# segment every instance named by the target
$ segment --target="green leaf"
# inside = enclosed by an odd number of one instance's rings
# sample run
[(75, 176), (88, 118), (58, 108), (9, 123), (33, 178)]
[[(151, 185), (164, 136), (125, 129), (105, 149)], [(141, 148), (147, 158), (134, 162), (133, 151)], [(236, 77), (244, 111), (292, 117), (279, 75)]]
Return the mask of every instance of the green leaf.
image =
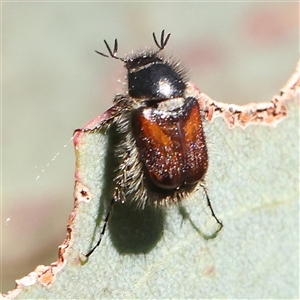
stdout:
[[(242, 109), (249, 111), (249, 106), (229, 108), (224, 104), (213, 102), (217, 106), (223, 107), (224, 111), (215, 110), (215, 119), (209, 113), (212, 101), (201, 93), (206, 118), (214, 122), (204, 121), (209, 153), (209, 169), (206, 180), (210, 200), (215, 213), (225, 226), (214, 239), (205, 239), (200, 233), (215, 230), (216, 223), (209, 210), (201, 188), (193, 195), (184, 201), (182, 208), (174, 205), (162, 210), (149, 208), (138, 210), (131, 206), (117, 203), (113, 208), (112, 216), (101, 244), (86, 262), (82, 253), (88, 252), (96, 243), (102, 228), (105, 211), (112, 194), (114, 164), (110, 151), (114, 151), (111, 133), (83, 134), (75, 140), (77, 161), (75, 195), (76, 199), (74, 211), (70, 215), (67, 238), (61, 248), (58, 262), (49, 267), (40, 266), (28, 276), (18, 281), (18, 287), (5, 298), (23, 299), (102, 298), (156, 298), (297, 298), (299, 289), (299, 148), (298, 75), (294, 79), (289, 81), (281, 96), (275, 96), (278, 105), (274, 111), (266, 108), (273, 107), (271, 103), (259, 103), (249, 115), (255, 117), (244, 129), (236, 117)], [(229, 128), (227, 120), (234, 120), (235, 127)], [(88, 126), (99, 122), (103, 115)]]

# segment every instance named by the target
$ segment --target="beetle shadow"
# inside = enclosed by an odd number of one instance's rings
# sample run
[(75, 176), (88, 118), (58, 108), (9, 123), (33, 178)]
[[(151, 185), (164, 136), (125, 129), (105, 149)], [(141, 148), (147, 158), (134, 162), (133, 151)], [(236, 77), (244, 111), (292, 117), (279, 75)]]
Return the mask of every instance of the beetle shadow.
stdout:
[(117, 251), (121, 254), (145, 254), (150, 252), (156, 245), (163, 235), (164, 224), (165, 220), (165, 214), (163, 210), (152, 207), (146, 207), (143, 209), (138, 209), (134, 203), (116, 203), (113, 208), (111, 219), (108, 225), (111, 240)]
[[(148, 206), (142, 209), (137, 207), (135, 203), (129, 202), (121, 203), (116, 201), (111, 209), (112, 209), (105, 235), (108, 234), (116, 250), (121, 254), (144, 254), (150, 252), (156, 245), (163, 235), (165, 219), (165, 210), (154, 207)], [(115, 152), (121, 140), (120, 135), (116, 132), (116, 128), (113, 124), (107, 131), (108, 138), (108, 142), (104, 168), (104, 179), (98, 214), (96, 223), (97, 229), (100, 225), (102, 231), (103, 219), (105, 218), (111, 202), (114, 188), (114, 180), (120, 161), (117, 160)], [(96, 244), (98, 235), (95, 232), (93, 240)]]

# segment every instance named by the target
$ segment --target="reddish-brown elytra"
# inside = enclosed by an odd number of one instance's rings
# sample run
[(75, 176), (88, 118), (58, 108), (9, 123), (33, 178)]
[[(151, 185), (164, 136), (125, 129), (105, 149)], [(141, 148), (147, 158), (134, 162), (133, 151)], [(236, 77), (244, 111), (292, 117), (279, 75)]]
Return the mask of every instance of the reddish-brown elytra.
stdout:
[(86, 128), (75, 130), (85, 132), (96, 132), (115, 124), (117, 132), (120, 137), (120, 142), (115, 152), (117, 157), (121, 159), (114, 182), (114, 192), (98, 242), (85, 256), (89, 257), (99, 245), (104, 234), (113, 204), (117, 201), (125, 202), (130, 201), (135, 203), (138, 207), (143, 208), (147, 205), (157, 206), (161, 207), (182, 201), (200, 185), (203, 189), (212, 215), (219, 225), (218, 231), (222, 229), (222, 224), (214, 214), (204, 183), (204, 179), (208, 166), (208, 154), (202, 124), (200, 107), (197, 100), (188, 94), (187, 83), (187, 78), (183, 69), (179, 67), (179, 62), (175, 62), (163, 57), (161, 53), (170, 38), (170, 33), (165, 38), (163, 29), (159, 44), (153, 32), (153, 37), (158, 49), (157, 51), (143, 51), (127, 58), (121, 58), (117, 56), (118, 45), (116, 39), (113, 51), (105, 40), (109, 55), (96, 51), (100, 55), (117, 59), (123, 61), (127, 70), (128, 91), (123, 94), (116, 95), (113, 107), (109, 109), (110, 117), (91, 129)]
[(208, 164), (208, 158), (204, 134), (202, 129), (202, 125), (199, 106), (198, 102), (193, 98), (188, 98), (182, 106), (176, 109), (168, 111), (155, 108), (139, 108), (133, 114), (133, 131), (140, 158), (144, 167), (145, 176), (157, 187), (162, 189), (171, 191), (173, 190), (178, 191), (197, 184), (204, 176), (207, 170)]

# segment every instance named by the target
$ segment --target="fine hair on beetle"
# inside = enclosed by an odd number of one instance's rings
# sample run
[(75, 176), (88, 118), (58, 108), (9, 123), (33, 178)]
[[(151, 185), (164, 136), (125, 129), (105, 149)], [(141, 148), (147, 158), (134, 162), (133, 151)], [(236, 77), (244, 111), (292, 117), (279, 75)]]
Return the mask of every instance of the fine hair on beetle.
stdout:
[(202, 122), (202, 116), (198, 100), (188, 94), (187, 87), (188, 80), (185, 71), (178, 63), (164, 57), (162, 53), (170, 38), (170, 33), (166, 35), (163, 29), (159, 41), (153, 32), (153, 39), (158, 49), (154, 51), (145, 51), (123, 58), (118, 56), (118, 43), (116, 38), (112, 49), (104, 39), (108, 54), (95, 51), (102, 56), (119, 60), (123, 62), (127, 71), (128, 91), (123, 94), (117, 94), (114, 98), (109, 117), (93, 128), (86, 128), (74, 130), (89, 133), (98, 132), (113, 125), (121, 139), (115, 150), (116, 156), (120, 161), (114, 180), (114, 189), (112, 199), (106, 213), (102, 230), (98, 242), (85, 256), (89, 257), (100, 244), (106, 229), (112, 208), (115, 202), (134, 202), (138, 208), (142, 209), (147, 205), (163, 207), (173, 204), (179, 203), (200, 187), (202, 188), (212, 215), (219, 225), (217, 232), (221, 230), (222, 224), (214, 214), (204, 182), (204, 178), (208, 168), (208, 154)]

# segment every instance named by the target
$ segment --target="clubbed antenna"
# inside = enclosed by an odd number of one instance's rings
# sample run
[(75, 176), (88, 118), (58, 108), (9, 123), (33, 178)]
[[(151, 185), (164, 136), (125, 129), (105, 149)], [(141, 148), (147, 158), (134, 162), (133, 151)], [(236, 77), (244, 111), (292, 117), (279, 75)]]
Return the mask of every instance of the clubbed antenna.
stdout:
[(155, 33), (153, 31), (153, 38), (155, 43), (159, 49), (159, 51), (162, 51), (165, 47), (167, 44), (171, 34), (170, 32), (166, 37), (166, 38), (164, 37), (165, 33), (165, 30), (162, 30), (161, 35), (160, 43), (158, 43)]
[(104, 40), (104, 42), (106, 46), (109, 53), (109, 55), (103, 53), (96, 50), (95, 51), (96, 53), (108, 58), (114, 58), (119, 60), (124, 61), (124, 59), (117, 56), (118, 47), (118, 43), (116, 38), (114, 42), (114, 47), (113, 52), (111, 49), (106, 40)]

